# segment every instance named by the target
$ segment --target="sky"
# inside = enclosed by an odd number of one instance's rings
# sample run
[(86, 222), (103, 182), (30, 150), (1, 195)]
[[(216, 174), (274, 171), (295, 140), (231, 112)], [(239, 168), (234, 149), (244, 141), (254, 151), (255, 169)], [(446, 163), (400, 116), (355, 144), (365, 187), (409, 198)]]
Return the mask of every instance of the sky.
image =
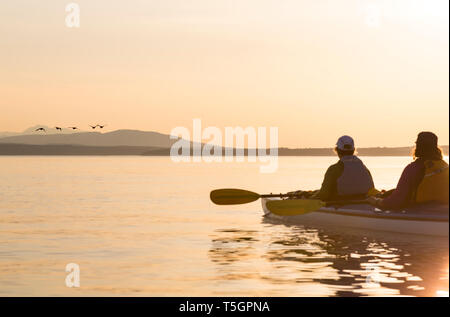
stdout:
[(80, 6), (80, 28), (66, 27), (66, 5), (71, 1), (55, 0), (16, 0), (0, 2), (0, 131), (21, 131), (36, 124), (85, 127), (89, 124), (106, 123), (108, 130), (135, 129), (168, 133), (175, 127), (192, 127), (194, 117), (201, 119), (203, 127), (278, 127), (280, 147), (332, 147), (340, 135), (348, 134), (354, 137), (357, 146), (412, 146), (418, 132), (429, 129), (439, 135), (441, 145), (449, 144), (449, 2), (445, 0), (378, 0), (302, 0), (81, 0), (73, 1)]

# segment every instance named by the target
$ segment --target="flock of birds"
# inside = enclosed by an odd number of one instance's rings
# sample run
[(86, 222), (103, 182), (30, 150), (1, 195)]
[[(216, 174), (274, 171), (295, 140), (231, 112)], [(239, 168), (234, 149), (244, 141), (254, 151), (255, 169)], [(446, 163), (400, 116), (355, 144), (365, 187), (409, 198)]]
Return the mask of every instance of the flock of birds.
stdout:
[[(101, 129), (102, 129), (107, 125), (102, 125), (98, 124), (94, 126), (90, 125), (89, 125), (92, 129), (96, 129), (97, 127)], [(37, 131), (41, 131), (46, 132), (46, 129), (42, 127), (35, 129), (36, 133)], [(68, 129), (77, 130), (78, 128), (79, 127), (71, 126), (73, 127), (68, 127)], [(64, 128), (56, 126), (55, 129), (60, 131)]]

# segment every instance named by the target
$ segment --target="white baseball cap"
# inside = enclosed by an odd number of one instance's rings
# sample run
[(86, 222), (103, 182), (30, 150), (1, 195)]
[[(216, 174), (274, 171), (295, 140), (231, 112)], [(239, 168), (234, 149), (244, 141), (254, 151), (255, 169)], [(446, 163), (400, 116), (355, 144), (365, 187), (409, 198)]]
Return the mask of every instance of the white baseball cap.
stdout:
[(336, 144), (337, 148), (341, 150), (354, 150), (354, 141), (350, 136), (346, 135), (344, 135), (339, 138)]

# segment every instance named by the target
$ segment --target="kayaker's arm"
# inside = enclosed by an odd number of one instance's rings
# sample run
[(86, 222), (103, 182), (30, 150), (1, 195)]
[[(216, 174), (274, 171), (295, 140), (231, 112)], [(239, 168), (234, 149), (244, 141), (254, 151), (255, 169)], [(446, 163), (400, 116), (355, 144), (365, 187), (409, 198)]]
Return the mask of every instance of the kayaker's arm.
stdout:
[(342, 173), (344, 168), (343, 164), (340, 160), (339, 162), (329, 167), (326, 172), (324, 178), (321, 188), (312, 198), (319, 199), (325, 201), (332, 200), (336, 196), (337, 188), (337, 180)]
[(365, 167), (370, 177), (372, 185), (372, 189), (373, 187), (375, 190), (375, 186), (374, 183), (373, 178), (370, 171), (367, 167)]
[(418, 185), (423, 177), (424, 171), (423, 165), (419, 162), (415, 161), (407, 166), (402, 173), (397, 186), (390, 196), (384, 199), (379, 202), (379, 206), (385, 209), (396, 209), (404, 207), (410, 203), (413, 198), (414, 193)]

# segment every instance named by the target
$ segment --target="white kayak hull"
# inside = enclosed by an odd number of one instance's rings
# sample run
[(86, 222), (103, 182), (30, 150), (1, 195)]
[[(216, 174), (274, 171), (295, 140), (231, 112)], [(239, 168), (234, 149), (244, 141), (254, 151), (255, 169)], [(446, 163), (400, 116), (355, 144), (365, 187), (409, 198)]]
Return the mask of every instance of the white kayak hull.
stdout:
[[(301, 215), (291, 216), (279, 216), (271, 213), (266, 204), (271, 199), (278, 199), (276, 198), (270, 198), (268, 199), (262, 199), (262, 206), (265, 215), (271, 218), (307, 226), (331, 226), (334, 228), (342, 227), (400, 233), (448, 237), (449, 230), (448, 215), (446, 219), (422, 219), (418, 220), (410, 219), (396, 219), (391, 213), (380, 211), (372, 207), (374, 210), (366, 210), (356, 213), (354, 212), (359, 206), (345, 206), (337, 208), (333, 207), (324, 207), (316, 211)], [(367, 206), (360, 206), (363, 208), (367, 209)]]

